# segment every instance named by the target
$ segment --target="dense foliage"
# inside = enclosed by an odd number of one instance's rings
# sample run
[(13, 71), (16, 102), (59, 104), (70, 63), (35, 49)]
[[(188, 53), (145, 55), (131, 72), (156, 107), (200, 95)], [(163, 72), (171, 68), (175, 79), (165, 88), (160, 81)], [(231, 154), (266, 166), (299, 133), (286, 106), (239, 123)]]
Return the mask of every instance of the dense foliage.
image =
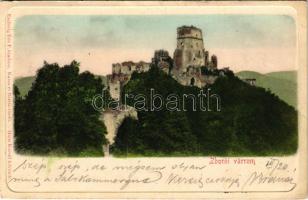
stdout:
[[(295, 153), (297, 148), (297, 113), (294, 108), (285, 103), (269, 91), (259, 87), (255, 87), (245, 83), (229, 72), (225, 76), (219, 77), (213, 85), (203, 88), (204, 94), (210, 89), (211, 94), (216, 94), (220, 96), (221, 104), (221, 110), (217, 111), (214, 106), (211, 110), (203, 111), (197, 106), (196, 112), (193, 109), (192, 101), (184, 101), (180, 98), (180, 108), (184, 103), (187, 110), (173, 111), (167, 110), (165, 106), (161, 111), (138, 111), (138, 120), (127, 118), (120, 126), (112, 149), (114, 154), (120, 155), (141, 155), (145, 156), (176, 155), (282, 155)], [(123, 95), (128, 94), (142, 94), (146, 96), (146, 99), (150, 99), (150, 89), (155, 89), (155, 93), (161, 94), (165, 100), (169, 94), (174, 93), (181, 97), (185, 94), (193, 94), (197, 96), (200, 92), (199, 88), (180, 85), (170, 76), (161, 71), (153, 65), (148, 72), (139, 74), (134, 73), (131, 80), (124, 86)], [(136, 106), (135, 101), (130, 98), (126, 103), (132, 106)]]
[(91, 106), (91, 101), (94, 95), (101, 93), (103, 87), (101, 79), (88, 72), (79, 73), (79, 63), (74, 61), (69, 65), (61, 67), (57, 64), (49, 64), (45, 62), (43, 67), (38, 70), (35, 81), (27, 95), (23, 99), (20, 95), (17, 87), (14, 88), (15, 98), (15, 147), (18, 153), (70, 155), (76, 156), (89, 155), (102, 155), (102, 145), (107, 142), (105, 138), (106, 129), (103, 123), (99, 119), (101, 113), (97, 111)]

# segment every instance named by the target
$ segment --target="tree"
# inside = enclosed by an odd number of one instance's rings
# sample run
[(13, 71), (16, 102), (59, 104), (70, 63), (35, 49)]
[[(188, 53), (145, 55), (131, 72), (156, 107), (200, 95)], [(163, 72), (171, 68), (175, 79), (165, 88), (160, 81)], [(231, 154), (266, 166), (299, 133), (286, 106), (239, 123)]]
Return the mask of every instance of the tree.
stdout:
[[(91, 102), (92, 97), (102, 92), (103, 87), (101, 79), (88, 72), (79, 73), (79, 63), (73, 60), (71, 64), (60, 67), (57, 63), (51, 64), (44, 62), (43, 67), (39, 69), (34, 83), (23, 101), (22, 106), (18, 106), (15, 115), (15, 121), (16, 143), (17, 151), (38, 154), (46, 154), (60, 151), (60, 152), (71, 155), (77, 155), (82, 152), (90, 150), (98, 155), (102, 150), (102, 145), (108, 142), (105, 137), (106, 131), (105, 125), (99, 119), (100, 113), (93, 108)], [(20, 117), (21, 110), (23, 111)]]

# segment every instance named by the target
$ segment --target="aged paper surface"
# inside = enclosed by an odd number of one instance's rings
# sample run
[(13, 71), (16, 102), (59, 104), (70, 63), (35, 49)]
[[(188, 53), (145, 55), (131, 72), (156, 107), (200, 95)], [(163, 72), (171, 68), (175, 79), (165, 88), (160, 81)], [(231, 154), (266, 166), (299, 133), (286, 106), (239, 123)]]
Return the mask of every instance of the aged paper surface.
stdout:
[[(305, 198), (307, 194), (307, 102), (306, 11), (305, 2), (229, 2), (5, 2), (1, 3), (0, 71), (1, 103), (1, 160), (0, 193), (2, 197), (23, 198), (224, 198)], [(184, 102), (187, 96), (197, 94), (195, 99), (209, 98), (205, 107), (189, 107), (189, 101), (178, 107), (176, 101), (171, 101), (170, 91), (174, 94), (183, 96), (179, 104)], [(132, 102), (131, 95), (147, 97), (143, 92), (149, 92), (150, 99), (157, 98), (160, 106), (166, 100), (166, 107), (158, 108), (157, 100), (148, 107), (142, 107), (142, 101)], [(108, 105), (99, 105), (98, 100), (103, 99), (99, 91), (106, 90), (110, 96)], [(126, 92), (131, 92), (127, 103), (125, 98)]]

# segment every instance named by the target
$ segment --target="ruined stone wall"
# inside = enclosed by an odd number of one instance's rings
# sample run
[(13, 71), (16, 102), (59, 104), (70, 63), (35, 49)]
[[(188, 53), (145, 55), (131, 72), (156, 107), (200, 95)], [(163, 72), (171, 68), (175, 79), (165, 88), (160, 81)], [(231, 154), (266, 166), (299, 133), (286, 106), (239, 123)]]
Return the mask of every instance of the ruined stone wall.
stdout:
[(118, 74), (131, 75), (134, 71), (141, 72), (148, 71), (150, 63), (143, 62), (141, 61), (137, 63), (130, 61), (125, 61), (127, 62), (117, 63), (113, 64), (112, 67), (112, 74)]
[(136, 67), (136, 71), (139, 72), (147, 72), (150, 68), (150, 63), (142, 62), (142, 61), (138, 63), (137, 63)]
[(108, 85), (111, 97), (116, 100), (120, 100), (121, 88), (121, 86), (125, 85), (130, 79), (131, 78), (131, 74), (135, 71), (139, 73), (142, 72), (148, 71), (150, 67), (150, 64), (145, 62), (141, 61), (137, 63), (130, 61), (120, 63), (116, 63), (112, 65), (112, 73), (111, 75), (107, 75), (107, 85)]
[(119, 127), (122, 123), (125, 118), (127, 117), (131, 117), (135, 119), (137, 119), (137, 112), (135, 109), (135, 108), (127, 106), (128, 109), (124, 110), (108, 110), (103, 112), (101, 118), (105, 125), (107, 130), (107, 134), (106, 137), (109, 142), (109, 143), (111, 146), (114, 142), (115, 137), (117, 133)]
[(120, 74), (121, 72), (121, 64), (119, 63), (114, 63), (116, 64), (112, 64), (112, 74)]
[(116, 81), (109, 81), (108, 84), (109, 88), (110, 96), (117, 101), (120, 100), (120, 94), (121, 86), (121, 82), (118, 80), (114, 80)]

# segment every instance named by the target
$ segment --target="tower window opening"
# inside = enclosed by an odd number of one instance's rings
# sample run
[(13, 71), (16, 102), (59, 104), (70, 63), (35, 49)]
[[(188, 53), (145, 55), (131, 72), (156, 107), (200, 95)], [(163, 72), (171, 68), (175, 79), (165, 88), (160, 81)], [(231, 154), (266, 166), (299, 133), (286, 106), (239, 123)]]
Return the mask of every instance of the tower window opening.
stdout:
[(191, 78), (190, 85), (193, 86), (194, 86), (195, 82), (195, 79), (193, 78)]

